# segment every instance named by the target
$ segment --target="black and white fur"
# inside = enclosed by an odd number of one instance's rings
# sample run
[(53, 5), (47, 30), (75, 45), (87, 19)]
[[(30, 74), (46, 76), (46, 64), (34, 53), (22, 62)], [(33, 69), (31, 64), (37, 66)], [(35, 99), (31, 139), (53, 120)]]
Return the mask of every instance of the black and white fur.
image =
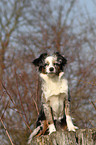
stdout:
[(57, 52), (50, 56), (49, 56), (45, 53), (40, 55), (40, 57), (34, 60), (33, 63), (34, 65), (39, 67), (40, 76), (42, 80), (42, 95), (41, 99), (42, 107), (40, 114), (38, 118), (37, 124), (37, 128), (32, 132), (29, 138), (29, 142), (27, 143), (30, 143), (33, 137), (41, 131), (39, 130), (43, 128), (43, 123), (42, 125), (43, 120), (47, 120), (48, 122), (48, 128), (49, 134), (56, 131), (56, 129), (55, 122), (57, 121), (59, 122), (66, 121), (68, 130), (70, 131), (74, 131), (79, 127), (74, 126), (70, 114), (70, 95), (68, 86), (68, 82), (64, 74), (63, 69), (67, 62), (66, 58)]

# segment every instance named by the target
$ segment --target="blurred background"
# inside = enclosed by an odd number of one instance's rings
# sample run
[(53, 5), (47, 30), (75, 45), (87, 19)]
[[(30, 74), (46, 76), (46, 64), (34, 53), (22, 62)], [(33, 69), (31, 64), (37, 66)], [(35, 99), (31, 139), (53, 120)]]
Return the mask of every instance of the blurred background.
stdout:
[(68, 63), (65, 69), (65, 75), (68, 80), (71, 93), (71, 109), (72, 117), (75, 118), (74, 121), (79, 128), (96, 128), (96, 1), (94, 0), (89, 1), (85, 0), (19, 0), (2, 0), (0, 3), (0, 144), (5, 145), (9, 145), (13, 143), (16, 145), (26, 145), (30, 132), (34, 129), (36, 121), (40, 108), (40, 82), (36, 68), (32, 65), (32, 61), (42, 53), (47, 52), (50, 54), (57, 51), (66, 57), (68, 61)]

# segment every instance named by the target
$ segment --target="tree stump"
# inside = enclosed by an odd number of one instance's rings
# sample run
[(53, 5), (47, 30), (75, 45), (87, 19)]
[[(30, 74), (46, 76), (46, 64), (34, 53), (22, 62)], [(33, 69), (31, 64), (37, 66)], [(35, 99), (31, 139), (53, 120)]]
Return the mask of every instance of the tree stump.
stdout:
[(44, 135), (39, 137), (35, 137), (32, 141), (30, 145), (96, 145), (96, 128), (92, 129), (79, 129), (75, 132), (63, 131), (58, 131), (54, 133), (53, 133), (50, 135)]

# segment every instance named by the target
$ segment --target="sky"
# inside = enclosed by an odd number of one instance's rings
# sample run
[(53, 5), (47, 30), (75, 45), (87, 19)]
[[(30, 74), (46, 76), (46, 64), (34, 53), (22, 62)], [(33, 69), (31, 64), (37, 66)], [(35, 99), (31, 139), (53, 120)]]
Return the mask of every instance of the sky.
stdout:
[[(82, 7), (83, 11), (86, 11), (87, 10), (91, 16), (96, 16), (96, 4), (95, 0), (80, 0), (80, 4)], [(86, 8), (86, 9), (85, 10), (85, 8)]]

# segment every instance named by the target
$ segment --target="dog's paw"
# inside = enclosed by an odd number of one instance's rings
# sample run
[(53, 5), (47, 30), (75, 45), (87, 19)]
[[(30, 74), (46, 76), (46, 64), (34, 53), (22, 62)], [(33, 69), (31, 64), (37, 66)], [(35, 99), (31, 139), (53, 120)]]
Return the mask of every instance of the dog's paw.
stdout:
[(72, 116), (66, 116), (67, 121), (66, 119), (67, 122), (67, 126), (69, 131), (76, 131), (77, 128), (78, 130), (78, 127), (73, 125), (73, 123), (71, 117)]
[(50, 124), (49, 127), (49, 135), (54, 132), (56, 132), (56, 128), (55, 128), (54, 124)]
[(78, 129), (78, 127), (73, 125), (72, 123), (69, 127), (68, 125), (68, 131), (74, 131), (75, 133), (76, 129)]

